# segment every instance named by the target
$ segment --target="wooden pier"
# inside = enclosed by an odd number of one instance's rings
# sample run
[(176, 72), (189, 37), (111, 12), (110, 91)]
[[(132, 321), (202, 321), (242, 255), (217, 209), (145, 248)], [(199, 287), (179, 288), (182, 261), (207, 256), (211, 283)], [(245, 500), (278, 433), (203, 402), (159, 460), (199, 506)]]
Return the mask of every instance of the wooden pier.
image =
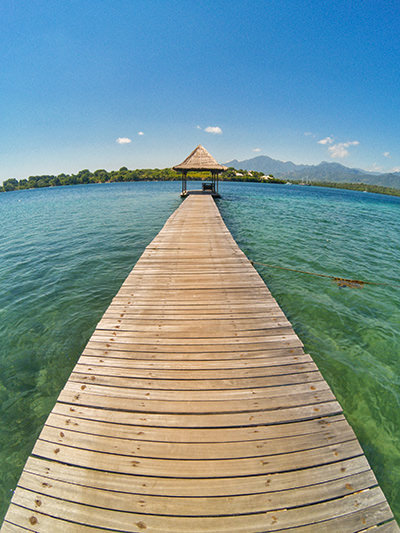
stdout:
[(2, 527), (2, 532), (38, 531), (51, 533), (112, 531), (125, 532), (297, 532), (360, 532), (387, 533), (400, 531), (359, 444), (331, 390), (264, 283), (228, 232), (211, 195), (191, 195), (183, 202), (142, 255), (97, 326), (48, 419), (25, 466)]

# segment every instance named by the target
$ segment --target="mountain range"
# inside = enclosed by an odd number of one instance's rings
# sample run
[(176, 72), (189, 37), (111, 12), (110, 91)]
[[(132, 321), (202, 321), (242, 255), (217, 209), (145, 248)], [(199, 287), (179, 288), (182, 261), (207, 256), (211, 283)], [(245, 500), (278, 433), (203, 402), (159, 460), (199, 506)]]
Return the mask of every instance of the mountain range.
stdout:
[(235, 160), (225, 163), (226, 166), (237, 169), (261, 171), (265, 174), (271, 174), (275, 177), (288, 179), (305, 181), (361, 183), (371, 184), (400, 189), (400, 172), (385, 173), (381, 174), (360, 169), (347, 167), (338, 163), (324, 161), (317, 165), (298, 165), (290, 161), (285, 162), (273, 159), (265, 155), (261, 155), (250, 159), (241, 161)]

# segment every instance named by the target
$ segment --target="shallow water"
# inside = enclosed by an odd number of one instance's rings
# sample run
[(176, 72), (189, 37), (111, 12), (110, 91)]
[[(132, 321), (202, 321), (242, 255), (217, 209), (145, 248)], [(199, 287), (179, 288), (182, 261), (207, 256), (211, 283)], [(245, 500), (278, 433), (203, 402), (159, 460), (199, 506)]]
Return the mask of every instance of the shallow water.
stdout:
[[(178, 182), (93, 185), (0, 193), (0, 391), (1, 413), (0, 440), (0, 517), (4, 514), (21, 471), (43, 424), (71, 370), (100, 318), (139, 256), (180, 202)], [(393, 510), (400, 518), (400, 367), (400, 288), (369, 286), (361, 290), (337, 287), (330, 280), (256, 266), (264, 278), (337, 396), (364, 449)], [(225, 221), (242, 250), (253, 260), (350, 278), (374, 280), (400, 284), (400, 198), (313, 187), (274, 185), (222, 183), (223, 198), (217, 202)]]

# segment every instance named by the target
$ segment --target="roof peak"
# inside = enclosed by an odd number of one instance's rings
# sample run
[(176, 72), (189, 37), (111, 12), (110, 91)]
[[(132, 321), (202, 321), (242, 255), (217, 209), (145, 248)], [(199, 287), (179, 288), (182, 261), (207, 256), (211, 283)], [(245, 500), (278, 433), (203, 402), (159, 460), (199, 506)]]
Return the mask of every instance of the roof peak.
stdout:
[(185, 171), (183, 170), (204, 171), (216, 171), (214, 170), (222, 171), (227, 169), (227, 167), (220, 165), (208, 151), (200, 143), (189, 155), (182, 163), (173, 167), (174, 170)]

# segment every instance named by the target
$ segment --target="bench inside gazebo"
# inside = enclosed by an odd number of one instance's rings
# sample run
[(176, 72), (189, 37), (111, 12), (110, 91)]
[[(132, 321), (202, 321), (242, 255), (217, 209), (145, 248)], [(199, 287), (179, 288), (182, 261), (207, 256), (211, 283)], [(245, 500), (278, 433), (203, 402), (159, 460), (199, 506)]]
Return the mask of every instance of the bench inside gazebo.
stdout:
[[(181, 196), (185, 197), (191, 194), (208, 194), (219, 199), (220, 196), (218, 188), (219, 183), (218, 174), (228, 168), (218, 163), (214, 158), (202, 145), (198, 145), (182, 163), (172, 168), (182, 174), (182, 189)], [(202, 189), (194, 190), (187, 190), (187, 172), (204, 172), (206, 171), (211, 173), (211, 180), (207, 182), (202, 182)]]

